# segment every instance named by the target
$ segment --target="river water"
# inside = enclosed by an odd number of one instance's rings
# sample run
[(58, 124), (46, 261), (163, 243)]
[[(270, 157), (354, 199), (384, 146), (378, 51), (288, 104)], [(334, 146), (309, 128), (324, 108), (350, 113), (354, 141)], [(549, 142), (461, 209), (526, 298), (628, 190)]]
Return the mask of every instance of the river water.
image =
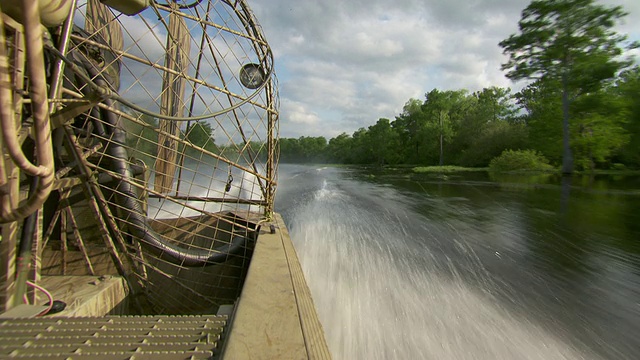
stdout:
[(552, 176), (527, 177), (505, 176), (494, 178), (485, 173), (434, 175), (413, 175), (407, 170), (380, 171), (281, 164), (276, 207), (288, 225), (334, 359), (640, 359), (640, 177), (615, 178), (611, 177), (579, 178), (563, 181)]

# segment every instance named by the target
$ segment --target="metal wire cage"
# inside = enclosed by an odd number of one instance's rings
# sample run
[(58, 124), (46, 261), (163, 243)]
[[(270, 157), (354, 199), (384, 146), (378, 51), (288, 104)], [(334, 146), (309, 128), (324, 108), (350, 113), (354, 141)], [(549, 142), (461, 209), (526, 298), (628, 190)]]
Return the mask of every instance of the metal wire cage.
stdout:
[[(245, 1), (217, 0), (151, 2), (146, 8), (131, 17), (96, 0), (73, 1), (66, 21), (48, 29), (44, 42), (52, 142), (55, 166), (54, 191), (42, 208), (41, 243), (37, 245), (38, 269), (42, 274), (92, 274), (117, 273), (127, 278), (133, 295), (144, 295), (143, 311), (157, 313), (204, 313), (214, 311), (219, 305), (232, 302), (238, 296), (260, 224), (271, 216), (276, 186), (278, 119), (277, 81), (274, 72), (272, 52)], [(30, 110), (23, 110), (20, 126), (28, 129)], [(19, 98), (32, 102), (27, 85)], [(30, 146), (27, 137), (21, 146)], [(19, 25), (9, 35), (20, 32)]]

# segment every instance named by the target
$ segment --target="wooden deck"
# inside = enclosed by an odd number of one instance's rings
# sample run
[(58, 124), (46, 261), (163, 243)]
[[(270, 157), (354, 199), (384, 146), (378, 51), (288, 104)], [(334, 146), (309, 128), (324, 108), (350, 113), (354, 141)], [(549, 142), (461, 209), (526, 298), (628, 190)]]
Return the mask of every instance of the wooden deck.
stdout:
[(295, 250), (280, 214), (275, 214), (274, 222), (275, 234), (269, 233), (270, 224), (263, 225), (255, 249), (247, 277), (231, 323), (223, 354), (223, 359), (327, 359), (331, 358), (319, 320)]
[[(48, 316), (46, 317), (92, 317), (108, 315), (123, 315), (127, 313), (128, 309), (128, 299), (129, 289), (122, 277), (106, 275), (107, 276), (45, 276), (42, 278), (41, 285), (50, 290), (51, 294), (55, 300), (61, 300), (67, 304), (65, 310), (59, 313)], [(37, 303), (45, 303), (49, 300), (39, 292)]]
[[(327, 359), (331, 358), (319, 320), (296, 253), (282, 218), (276, 213), (273, 222), (263, 224), (260, 231), (242, 290), (220, 339), (223, 347), (219, 358), (226, 359)], [(61, 313), (40, 318), (42, 322), (52, 321), (52, 317), (70, 319), (77, 317), (100, 317), (108, 315), (126, 315), (128, 289), (122, 277), (108, 275), (102, 276), (59, 275), (42, 277), (42, 285), (51, 290), (55, 299), (64, 301), (68, 304), (66, 310)], [(176, 351), (164, 358), (170, 359), (184, 358), (185, 353)], [(84, 263), (78, 258), (70, 268), (84, 268)], [(59, 254), (54, 254), (47, 265), (53, 268)], [(3, 327), (11, 326), (12, 319), (5, 319)], [(196, 320), (210, 315), (190, 315)], [(119, 341), (127, 342), (127, 336), (123, 333)], [(37, 303), (41, 304), (47, 301), (39, 296)], [(112, 270), (101, 266), (100, 270)], [(34, 324), (40, 321), (35, 317)], [(224, 316), (218, 309), (219, 316)]]

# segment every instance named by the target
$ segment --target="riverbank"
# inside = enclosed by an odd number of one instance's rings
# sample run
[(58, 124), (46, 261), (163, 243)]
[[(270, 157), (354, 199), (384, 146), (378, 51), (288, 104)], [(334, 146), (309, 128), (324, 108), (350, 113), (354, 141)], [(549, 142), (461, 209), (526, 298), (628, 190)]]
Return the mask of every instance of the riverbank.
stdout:
[[(455, 166), (410, 166), (413, 172), (418, 173), (440, 173), (463, 172), (480, 172), (489, 171), (497, 173), (502, 173), (530, 175), (543, 174), (561, 174), (561, 169), (554, 169), (549, 171), (531, 170), (503, 171), (491, 171), (488, 167), (474, 168)], [(591, 171), (575, 171), (573, 175), (578, 175), (582, 176), (587, 175), (616, 175), (631, 176), (640, 175), (640, 170), (604, 170), (598, 169)]]
[[(417, 174), (430, 173), (446, 173), (469, 172), (493, 172), (498, 173), (530, 175), (543, 174), (551, 174), (562, 175), (560, 167), (548, 171), (534, 170), (498, 171), (491, 171), (489, 167), (465, 167), (452, 165), (436, 166), (419, 166), (415, 164), (389, 165), (379, 165), (324, 163), (288, 163), (286, 164), (324, 167), (365, 169), (410, 171)], [(574, 171), (574, 175), (578, 175), (582, 176), (589, 175), (604, 175), (627, 176), (635, 176), (640, 175), (640, 169), (636, 170), (628, 169), (597, 169), (592, 171)]]
[(546, 171), (523, 170), (517, 171), (491, 171), (487, 168), (465, 168), (449, 166), (441, 167), (390, 167), (375, 167), (353, 166), (348, 168), (353, 170), (365, 179), (373, 181), (388, 181), (392, 183), (402, 182), (421, 183), (427, 182), (465, 185), (471, 183), (477, 186), (490, 187), (506, 187), (516, 189), (526, 189), (550, 187), (559, 187), (584, 191), (594, 191), (608, 193), (622, 193), (630, 195), (640, 195), (640, 171), (628, 171), (614, 170), (587, 172), (576, 172), (571, 177), (563, 176), (560, 170)]

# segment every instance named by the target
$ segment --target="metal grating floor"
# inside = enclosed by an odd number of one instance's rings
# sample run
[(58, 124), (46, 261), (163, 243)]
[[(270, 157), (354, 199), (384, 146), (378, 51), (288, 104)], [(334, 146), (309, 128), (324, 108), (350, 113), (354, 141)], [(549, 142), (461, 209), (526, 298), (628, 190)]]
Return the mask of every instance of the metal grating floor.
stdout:
[(74, 318), (46, 318), (0, 319), (0, 359), (4, 358), (97, 359), (211, 359), (218, 351), (218, 344), (227, 321), (227, 316), (208, 315), (196, 316), (117, 316)]

